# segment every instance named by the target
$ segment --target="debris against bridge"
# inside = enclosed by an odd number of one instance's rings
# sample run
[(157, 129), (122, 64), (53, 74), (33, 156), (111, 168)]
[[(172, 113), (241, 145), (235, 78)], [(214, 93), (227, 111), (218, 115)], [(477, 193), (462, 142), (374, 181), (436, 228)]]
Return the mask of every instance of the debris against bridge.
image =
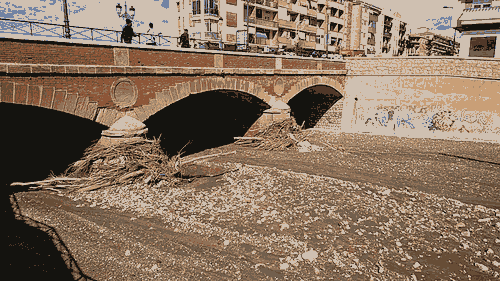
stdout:
[(42, 181), (26, 183), (15, 183), (11, 185), (38, 185), (37, 188), (57, 190), (61, 188), (67, 191), (88, 191), (110, 186), (138, 183), (152, 184), (161, 182), (162, 186), (170, 186), (181, 180), (174, 175), (180, 171), (181, 159), (179, 155), (169, 158), (162, 150), (159, 139), (150, 140), (145, 138), (134, 138), (109, 145), (105, 145), (99, 142), (93, 145), (86, 150), (82, 159), (70, 165), (61, 177), (52, 177), (46, 180)]
[[(307, 140), (307, 134), (302, 127), (298, 125), (292, 116), (281, 121), (277, 121), (272, 123), (258, 132), (254, 137), (235, 137), (235, 143), (239, 145), (260, 148), (268, 150), (280, 150), (295, 149), (301, 152), (319, 151), (323, 150), (323, 147), (309, 143)], [(344, 150), (342, 146), (335, 147), (325, 144), (328, 147), (335, 150)]]
[(294, 118), (287, 118), (283, 120), (271, 123), (270, 125), (262, 129), (253, 137), (236, 137), (235, 143), (239, 145), (261, 148), (268, 150), (284, 150), (290, 148), (296, 148), (299, 142), (305, 141), (306, 136), (301, 127), (298, 126)]

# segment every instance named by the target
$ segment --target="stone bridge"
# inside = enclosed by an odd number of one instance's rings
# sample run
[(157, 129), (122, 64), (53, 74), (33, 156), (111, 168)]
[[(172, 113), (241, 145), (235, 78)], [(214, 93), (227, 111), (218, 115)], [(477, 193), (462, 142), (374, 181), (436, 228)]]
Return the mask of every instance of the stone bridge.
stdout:
[[(290, 114), (302, 117), (302, 123), (314, 117), (316, 121), (308, 123), (313, 126), (331, 129), (340, 129), (345, 79), (345, 61), (337, 61), (307, 58), (295, 58), (258, 54), (201, 50), (166, 49), (162, 47), (105, 43), (37, 41), (32, 38), (0, 38), (0, 92), (1, 102), (37, 106), (56, 110), (79, 116), (109, 126), (122, 116), (129, 115), (143, 122), (168, 106), (188, 97), (218, 92), (240, 93), (244, 98), (255, 97), (267, 104), (268, 109), (263, 112), (257, 124), (286, 117)], [(304, 98), (293, 104), (293, 98), (300, 94), (322, 96), (314, 105), (304, 103)], [(328, 104), (328, 108), (321, 109), (319, 115), (311, 109), (319, 105)]]
[[(160, 47), (114, 43), (54, 41), (35, 40), (29, 38), (0, 38), (0, 102), (30, 105), (57, 110), (92, 120), (108, 126), (125, 114), (143, 121), (150, 119), (165, 108), (184, 101), (191, 104), (202, 102), (208, 107), (223, 101), (198, 98), (221, 94), (253, 103), (257, 102), (265, 105), (255, 120), (254, 127), (291, 115), (308, 128), (312, 127), (347, 132), (371, 132), (377, 134), (380, 128), (366, 128), (367, 120), (373, 120), (373, 113), (382, 110), (389, 111), (397, 108), (403, 112), (424, 115), (446, 110), (452, 112), (461, 119), (474, 124), (477, 132), (500, 132), (500, 61), (494, 59), (437, 57), (351, 58), (344, 61), (279, 56), (260, 54), (199, 50), (167, 49)], [(423, 130), (413, 130), (420, 135), (428, 134), (429, 116), (422, 116), (412, 121)], [(178, 118), (205, 118), (190, 111)]]

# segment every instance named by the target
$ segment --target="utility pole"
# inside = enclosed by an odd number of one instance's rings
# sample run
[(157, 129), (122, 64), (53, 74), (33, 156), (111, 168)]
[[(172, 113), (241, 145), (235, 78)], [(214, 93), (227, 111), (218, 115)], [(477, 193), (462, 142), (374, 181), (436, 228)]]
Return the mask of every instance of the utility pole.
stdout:
[(249, 52), (249, 5), (248, 1), (250, 0), (246, 0), (247, 9), (247, 13), (246, 18), (247, 18), (246, 25), (247, 29), (246, 34), (246, 51)]
[(326, 48), (326, 56), (328, 59), (329, 51), (329, 44), (331, 41), (331, 39), (329, 35), (330, 27), (329, 17), (331, 12), (330, 10), (330, 14), (328, 10), (329, 8), (329, 1), (326, 1), (326, 8), (325, 6), (326, 12), (326, 36), (325, 40)]
[(69, 39), (70, 38), (71, 38), (69, 25), (68, 14), (67, 4), (67, 0), (63, 0), (64, 19), (65, 25), (64, 37)]

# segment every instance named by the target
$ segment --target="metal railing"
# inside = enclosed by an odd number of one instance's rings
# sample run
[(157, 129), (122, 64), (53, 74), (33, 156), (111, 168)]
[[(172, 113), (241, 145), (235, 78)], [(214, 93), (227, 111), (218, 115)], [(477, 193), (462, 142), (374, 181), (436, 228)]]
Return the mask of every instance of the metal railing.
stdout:
[(256, 4), (269, 7), (272, 8), (278, 8), (278, 1), (272, 0), (248, 0), (248, 2), (252, 4)]
[(220, 33), (218, 32), (205, 32), (205, 39), (220, 40), (221, 38)]
[[(47, 38), (65, 38), (70, 40), (86, 40), (100, 42), (121, 42), (121, 35), (122, 31), (106, 29), (75, 26), (69, 26), (58, 24), (30, 21), (11, 19), (0, 18), (0, 34), (4, 34), (2, 38), (8, 38), (7, 34), (16, 35), (38, 36)], [(180, 46), (179, 37), (165, 36), (161, 34), (136, 33), (132, 40), (132, 44), (141, 44), (170, 47)], [(207, 42), (214, 39), (224, 44), (221, 39), (220, 33), (216, 32), (204, 32), (205, 38), (201, 38), (201, 32), (199, 38), (190, 38), (191, 43), (195, 48), (199, 48), (203, 46), (207, 47)], [(274, 41), (266, 38), (256, 38), (254, 34), (250, 34), (249, 39), (249, 43), (253, 44), (264, 45), (274, 44)], [(264, 20), (256, 20), (251, 18), (249, 22), (260, 23), (266, 22), (272, 26), (278, 27), (278, 23)], [(316, 42), (306, 42), (301, 44), (313, 47)], [(69, 27), (69, 39), (65, 35), (65, 29)], [(288, 44), (288, 40), (283, 40)]]
[[(62, 38), (66, 38), (65, 33), (66, 26), (58, 24), (29, 21), (10, 19), (6, 19), (0, 18), (0, 33), (8, 33), (12, 34), (36, 36)], [(70, 39), (89, 40), (93, 41), (116, 42), (121, 42), (121, 31), (106, 29), (85, 27), (73, 26), (69, 25)], [(175, 37), (165, 36), (158, 34), (136, 33), (132, 40), (132, 43), (137, 44), (144, 44), (162, 46), (175, 46), (176, 42)]]
[(278, 28), (278, 24), (277, 22), (261, 19), (253, 18), (249, 18), (245, 17), (244, 20), (246, 22), (258, 25), (270, 27), (274, 28)]

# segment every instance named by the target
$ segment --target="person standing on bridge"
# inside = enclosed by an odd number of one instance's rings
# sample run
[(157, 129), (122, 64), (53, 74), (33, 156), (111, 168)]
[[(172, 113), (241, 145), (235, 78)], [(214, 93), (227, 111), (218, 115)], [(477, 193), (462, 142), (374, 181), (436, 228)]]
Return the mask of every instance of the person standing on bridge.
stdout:
[(180, 43), (182, 48), (190, 48), (189, 37), (188, 30), (186, 29), (184, 29), (184, 33), (180, 36)]
[(126, 19), (126, 24), (123, 29), (122, 32), (121, 36), (121, 40), (122, 44), (124, 42), (128, 44), (130, 44), (132, 41), (132, 37), (136, 35), (133, 30), (132, 26), (132, 22), (130, 19)]

